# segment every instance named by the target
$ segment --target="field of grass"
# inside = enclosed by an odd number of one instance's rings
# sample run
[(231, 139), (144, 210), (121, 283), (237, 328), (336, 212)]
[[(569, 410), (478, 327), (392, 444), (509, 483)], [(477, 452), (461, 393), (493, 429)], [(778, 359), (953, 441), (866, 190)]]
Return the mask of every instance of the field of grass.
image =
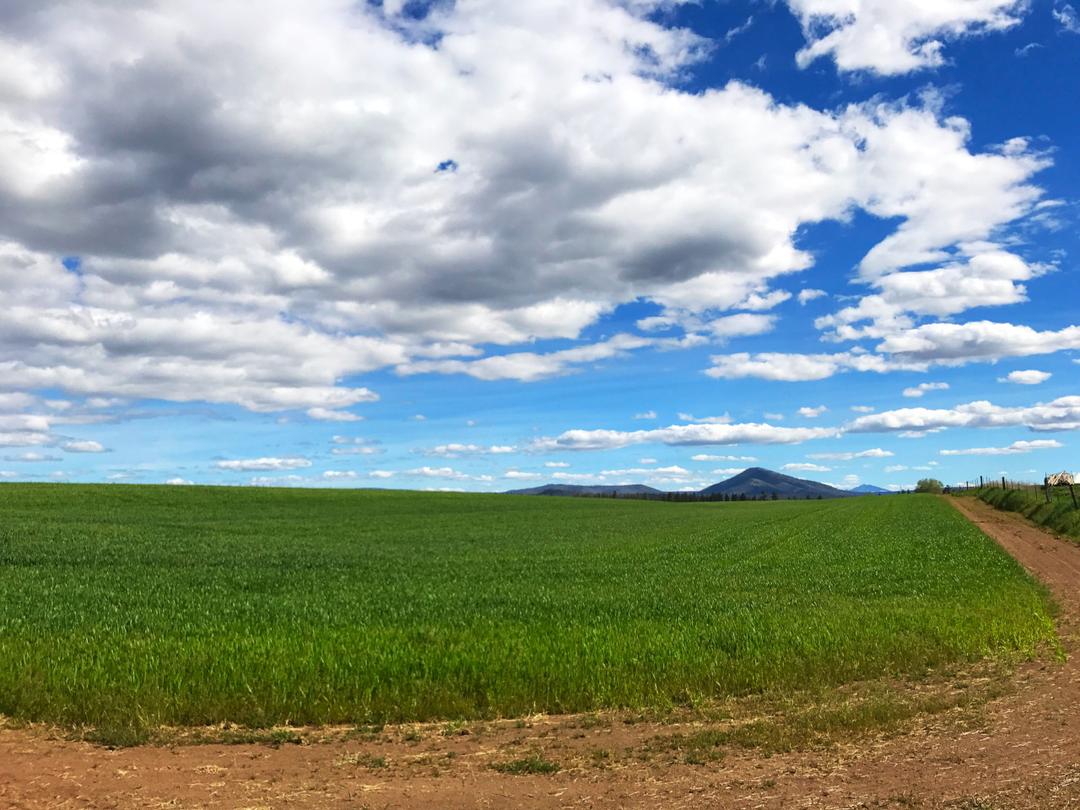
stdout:
[(395, 492), (0, 484), (0, 714), (28, 720), (118, 728), (234, 722), (252, 726), (490, 717), (615, 707), (665, 707), (715, 696), (834, 684), (873, 676), (916, 674), (946, 662), (1026, 655), (1054, 636), (1046, 593), (1016, 563), (939, 498), (906, 496), (801, 502), (703, 504)]
[(999, 488), (984, 488), (977, 493), (979, 498), (1001, 510), (1021, 513), (1035, 523), (1080, 540), (1080, 510), (1076, 509), (1067, 488), (1062, 487), (1054, 489), (1051, 503), (1047, 503), (1042, 489), (1019, 489), (1003, 490)]

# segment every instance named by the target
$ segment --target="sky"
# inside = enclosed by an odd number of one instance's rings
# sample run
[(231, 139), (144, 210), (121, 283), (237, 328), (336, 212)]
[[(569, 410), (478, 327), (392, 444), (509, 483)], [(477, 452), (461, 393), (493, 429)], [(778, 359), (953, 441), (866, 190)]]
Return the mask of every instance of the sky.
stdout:
[(927, 476), (953, 484), (989, 475), (1039, 481), (1046, 472), (1080, 469), (1080, 216), (1080, 6), (1054, 0), (460, 0), (456, 2), (325, 0), (208, 1), (8, 0), (0, 8), (0, 480), (362, 487), (498, 491), (552, 482), (696, 489), (758, 465), (846, 487), (867, 483), (900, 490)]

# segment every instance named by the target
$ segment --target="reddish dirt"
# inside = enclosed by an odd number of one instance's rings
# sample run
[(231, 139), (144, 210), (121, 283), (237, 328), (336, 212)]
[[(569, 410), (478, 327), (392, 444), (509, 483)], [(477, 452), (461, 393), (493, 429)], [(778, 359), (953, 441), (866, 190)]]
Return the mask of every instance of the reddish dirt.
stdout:
[[(722, 761), (700, 765), (673, 764), (658, 757), (621, 755), (599, 762), (596, 751), (643, 751), (655, 737), (678, 732), (672, 724), (609, 722), (594, 725), (570, 718), (531, 718), (527, 726), (512, 722), (485, 725), (479, 734), (445, 736), (436, 725), (418, 735), (402, 728), (366, 741), (358, 739), (271, 747), (260, 745), (205, 745), (111, 750), (62, 739), (44, 729), (0, 729), (0, 807), (25, 808), (548, 808), (949, 808), (985, 810), (1080, 808), (1080, 662), (1080, 548), (974, 500), (952, 499), (954, 505), (1049, 586), (1060, 606), (1059, 628), (1067, 663), (1039, 662), (1019, 667), (1009, 693), (983, 707), (983, 723), (972, 731), (938, 716), (924, 718), (902, 733), (811, 751), (768, 756), (752, 750), (729, 750)], [(554, 775), (509, 775), (489, 767), (537, 751), (565, 766)]]

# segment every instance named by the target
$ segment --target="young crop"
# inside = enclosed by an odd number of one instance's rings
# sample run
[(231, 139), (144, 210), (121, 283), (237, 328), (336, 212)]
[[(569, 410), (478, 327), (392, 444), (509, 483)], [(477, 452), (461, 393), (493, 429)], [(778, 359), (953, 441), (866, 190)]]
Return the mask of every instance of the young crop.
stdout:
[(999, 548), (939, 499), (917, 496), (802, 502), (701, 504), (388, 492), (93, 486), (0, 485), (0, 714), (37, 721), (121, 729), (230, 722), (251, 726), (467, 719), (618, 707), (665, 707), (713, 696), (828, 684), (889, 674), (909, 675), (946, 662), (1028, 654), (1053, 636), (1046, 593)]

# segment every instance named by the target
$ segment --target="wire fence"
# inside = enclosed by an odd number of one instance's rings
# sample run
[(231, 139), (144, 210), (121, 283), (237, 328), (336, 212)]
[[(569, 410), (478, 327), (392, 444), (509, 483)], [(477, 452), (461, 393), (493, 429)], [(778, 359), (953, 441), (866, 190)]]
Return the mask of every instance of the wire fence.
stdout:
[(998, 476), (979, 476), (978, 480), (965, 481), (963, 485), (958, 485), (952, 489), (964, 491), (980, 491), (986, 489), (997, 489), (1009, 491), (1029, 492), (1037, 498), (1045, 499), (1045, 503), (1052, 503), (1057, 499), (1070, 500), (1074, 509), (1080, 509), (1080, 500), (1077, 493), (1075, 484), (1071, 482), (1065, 482), (1050, 486), (1051, 475), (1045, 476), (1043, 482), (1025, 481), (1010, 479), (1006, 476)]

